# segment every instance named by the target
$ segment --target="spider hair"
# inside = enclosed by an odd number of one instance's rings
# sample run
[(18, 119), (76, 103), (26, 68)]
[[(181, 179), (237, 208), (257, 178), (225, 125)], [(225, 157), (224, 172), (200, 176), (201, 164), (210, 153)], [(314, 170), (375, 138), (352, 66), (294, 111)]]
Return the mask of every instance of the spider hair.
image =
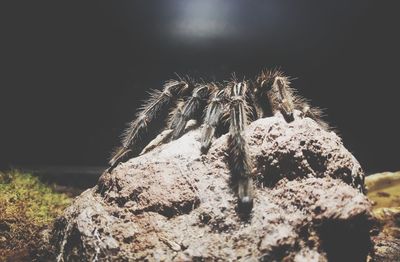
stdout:
[(177, 95), (190, 88), (190, 83), (182, 79), (180, 81), (172, 80), (168, 81), (165, 83), (162, 91), (158, 90), (152, 90), (150, 97), (141, 107), (136, 115), (136, 119), (129, 124), (123, 135), (122, 141), (122, 145), (113, 155), (109, 163), (111, 167), (115, 166), (129, 155), (130, 153), (140, 137), (145, 134), (148, 124), (154, 120), (159, 112), (167, 108), (172, 101), (175, 100)]
[(195, 114), (201, 112), (205, 106), (205, 102), (209, 94), (209, 86), (205, 84), (201, 84), (196, 87), (193, 91), (191, 95), (188, 99), (184, 104), (181, 110), (178, 110), (174, 116), (171, 122), (173, 130), (171, 139), (174, 140), (181, 136), (187, 123), (189, 119), (195, 118)]
[(215, 135), (216, 130), (220, 122), (221, 117), (224, 112), (225, 89), (221, 89), (216, 85), (212, 83), (210, 89), (213, 89), (212, 93), (212, 97), (206, 109), (204, 120), (204, 125), (202, 130), (201, 147), (201, 152), (206, 153), (210, 147), (212, 139)]
[[(291, 82), (290, 78), (286, 76), (280, 70), (274, 69), (276, 70), (263, 70), (260, 75), (256, 78), (254, 90), (254, 96), (261, 109), (263, 116), (267, 116), (272, 115), (279, 111), (289, 121), (293, 120), (293, 110), (295, 109), (301, 111), (305, 117), (311, 118), (319, 124), (324, 129), (328, 131), (332, 129), (327, 122), (323, 120), (324, 115), (323, 110), (317, 107), (312, 107), (307, 99), (299, 95), (296, 90), (290, 87)], [(268, 99), (263, 99), (266, 95)]]
[(248, 90), (248, 86), (246, 82), (241, 82), (237, 83), (235, 82), (231, 85), (229, 94), (230, 122), (228, 145), (228, 153), (230, 157), (230, 167), (232, 175), (232, 179), (234, 183), (237, 183), (237, 192), (239, 200), (239, 208), (251, 209), (253, 201), (253, 184), (251, 176), (251, 162), (249, 158), (247, 143), (244, 134), (244, 130), (248, 123), (248, 117), (249, 107), (246, 101), (247, 97), (246, 96)]

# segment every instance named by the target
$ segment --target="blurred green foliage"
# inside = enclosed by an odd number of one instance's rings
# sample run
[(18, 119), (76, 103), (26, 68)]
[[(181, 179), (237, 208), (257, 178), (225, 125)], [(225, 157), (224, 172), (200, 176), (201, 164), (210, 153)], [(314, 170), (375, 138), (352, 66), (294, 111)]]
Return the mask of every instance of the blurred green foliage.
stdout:
[(36, 177), (29, 174), (23, 174), (17, 171), (12, 171), (5, 173), (0, 173), (0, 260), (4, 259), (13, 261), (28, 260), (34, 260), (35, 256), (39, 249), (44, 247), (43, 238), (44, 230), (48, 228), (51, 223), (72, 200), (64, 194), (54, 192), (49, 186), (44, 184)]

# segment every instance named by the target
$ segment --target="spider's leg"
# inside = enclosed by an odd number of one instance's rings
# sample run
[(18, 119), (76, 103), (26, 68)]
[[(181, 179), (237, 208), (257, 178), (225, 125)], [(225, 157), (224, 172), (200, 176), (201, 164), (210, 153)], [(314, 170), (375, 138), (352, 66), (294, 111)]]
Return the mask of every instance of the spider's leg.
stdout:
[(333, 130), (334, 129), (330, 127), (328, 123), (324, 121), (323, 116), (324, 118), (324, 114), (323, 110), (317, 107), (311, 106), (309, 100), (301, 96), (296, 93), (292, 92), (293, 96), (293, 101), (295, 109), (301, 111), (302, 113), (302, 117), (308, 117), (312, 119), (320, 125), (324, 130), (329, 131)]
[(244, 134), (244, 130), (248, 122), (247, 118), (248, 106), (246, 101), (247, 83), (245, 82), (238, 82), (240, 83), (235, 83), (231, 86), (229, 107), (230, 111), (230, 124), (228, 146), (230, 161), (230, 168), (234, 181), (238, 183), (238, 189), (239, 207), (248, 212), (252, 209), (253, 201), (253, 183), (251, 175), (251, 164), (248, 153), (247, 144)]
[(182, 100), (184, 99), (179, 99), (176, 104), (172, 109), (170, 113), (169, 112), (168, 128), (171, 130), (173, 130), (176, 125), (177, 125), (179, 121), (182, 116), (182, 111), (185, 104), (186, 103)]
[(153, 91), (149, 99), (141, 108), (137, 114), (135, 120), (130, 123), (122, 139), (122, 146), (118, 149), (109, 162), (110, 166), (109, 170), (113, 169), (116, 165), (125, 159), (129, 155), (130, 155), (133, 149), (136, 145), (141, 135), (145, 134), (146, 128), (157, 116), (159, 112), (166, 109), (177, 96), (191, 87), (188, 82), (184, 80), (176, 81), (172, 80), (167, 82), (166, 83), (162, 91), (158, 90)]
[(277, 112), (281, 112), (285, 119), (289, 122), (294, 120), (294, 114), (293, 116), (294, 106), (294, 101), (295, 97), (294, 90), (290, 86), (290, 79), (281, 72), (277, 70), (264, 70), (257, 78), (255, 82), (254, 93), (257, 102), (259, 107), (262, 108), (263, 114), (265, 116), (273, 114)]
[(254, 86), (253, 86), (255, 101), (262, 110), (264, 116), (267, 116), (279, 111), (281, 112), (287, 121), (293, 120), (293, 110), (295, 109), (301, 111), (303, 116), (311, 118), (319, 124), (324, 129), (329, 131), (333, 129), (323, 120), (323, 114), (322, 110), (316, 107), (311, 107), (309, 101), (303, 97), (297, 94), (296, 90), (290, 87), (290, 79), (278, 70), (263, 70), (254, 82)]
[(184, 104), (181, 110), (177, 110), (171, 121), (171, 127), (173, 130), (171, 139), (174, 140), (180, 137), (182, 134), (188, 121), (195, 116), (195, 114), (202, 110), (204, 106), (204, 103), (208, 97), (209, 93), (209, 86), (203, 84), (198, 86), (193, 90), (192, 94), (189, 98)]
[(287, 121), (293, 121), (294, 119), (293, 112), (294, 108), (293, 99), (293, 95), (291, 91), (289, 86), (290, 82), (288, 78), (285, 76), (276, 76), (274, 80), (272, 88), (273, 90), (277, 90), (277, 92), (275, 92), (276, 98), (278, 101), (278, 108), (284, 116)]
[[(252, 88), (249, 88), (247, 98), (247, 102), (249, 106), (249, 110), (248, 115), (250, 119), (250, 122), (258, 119), (264, 116), (265, 115), (264, 112), (263, 107), (259, 104), (260, 100), (257, 97), (255, 92), (254, 91), (254, 84), (251, 85)], [(266, 103), (268, 102), (263, 101)]]
[(201, 152), (206, 154), (211, 144), (212, 138), (214, 137), (216, 129), (220, 123), (221, 117), (224, 112), (224, 89), (220, 90), (217, 90), (214, 92), (211, 100), (207, 107), (206, 112), (204, 119), (204, 125), (202, 130), (201, 145)]
[(327, 131), (332, 130), (328, 123), (323, 120), (323, 112), (320, 108), (316, 107), (312, 107), (307, 103), (303, 103), (299, 109), (300, 109), (303, 114), (303, 116), (308, 117), (312, 119), (318, 123), (323, 129)]

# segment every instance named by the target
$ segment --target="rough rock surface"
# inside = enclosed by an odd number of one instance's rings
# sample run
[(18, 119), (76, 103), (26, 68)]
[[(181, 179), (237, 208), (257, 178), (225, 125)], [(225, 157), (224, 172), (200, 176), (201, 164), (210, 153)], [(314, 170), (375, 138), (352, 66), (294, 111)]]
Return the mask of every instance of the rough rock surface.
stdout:
[(56, 222), (53, 237), (59, 261), (101, 260), (163, 260), (167, 261), (202, 260), (263, 260), (267, 261), (287, 259), (291, 261), (364, 261), (372, 246), (369, 235), (371, 220), (371, 204), (364, 194), (360, 193), (364, 175), (359, 163), (343, 145), (341, 140), (336, 134), (323, 130), (310, 118), (301, 119), (297, 114), (294, 122), (287, 124), (281, 115), (254, 121), (246, 131), (256, 184), (254, 208), (250, 218), (244, 219), (236, 210), (237, 202), (234, 189), (231, 184), (226, 152), (227, 135), (217, 138), (207, 155), (200, 155), (200, 129), (190, 131), (178, 140), (160, 146), (141, 156), (119, 165), (110, 173), (103, 174), (96, 187), (83, 192)]

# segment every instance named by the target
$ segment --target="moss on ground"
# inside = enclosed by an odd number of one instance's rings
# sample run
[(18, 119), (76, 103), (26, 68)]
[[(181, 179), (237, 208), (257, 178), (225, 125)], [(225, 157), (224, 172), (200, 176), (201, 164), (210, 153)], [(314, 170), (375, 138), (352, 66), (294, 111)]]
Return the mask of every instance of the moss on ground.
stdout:
[(36, 177), (29, 174), (22, 174), (16, 171), (5, 173), (0, 173), (0, 260), (19, 261), (34, 260), (39, 252), (44, 252), (43, 234), (52, 222), (72, 200), (64, 194), (56, 193), (48, 186), (44, 184)]

